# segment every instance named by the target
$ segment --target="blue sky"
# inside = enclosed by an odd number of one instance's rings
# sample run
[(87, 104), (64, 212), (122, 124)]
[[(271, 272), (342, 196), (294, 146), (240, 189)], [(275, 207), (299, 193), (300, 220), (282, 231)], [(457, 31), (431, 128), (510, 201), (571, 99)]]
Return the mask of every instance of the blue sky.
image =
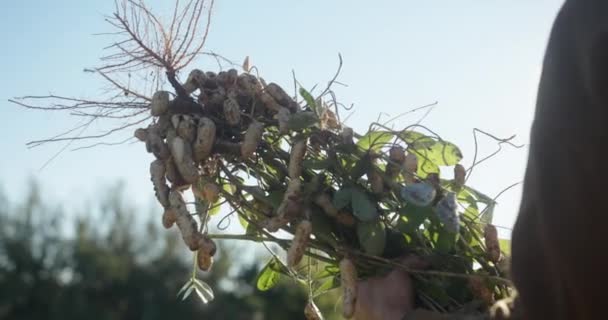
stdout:
[[(527, 143), (544, 49), (553, 19), (562, 2), (557, 0), (469, 1), (306, 1), (268, 0), (252, 1), (218, 0), (207, 48), (240, 62), (248, 54), (266, 79), (291, 88), (291, 70), (294, 69), (300, 82), (309, 87), (329, 80), (336, 69), (338, 52), (344, 57), (344, 68), (340, 80), (350, 86), (338, 90), (340, 100), (356, 105), (356, 112), (347, 123), (361, 133), (381, 112), (392, 115), (435, 101), (440, 103), (423, 123), (462, 148), (465, 166), (470, 164), (473, 154), (472, 128), (477, 127), (504, 138), (517, 133), (519, 143)], [(42, 170), (41, 166), (64, 145), (58, 143), (28, 150), (25, 145), (27, 141), (50, 136), (70, 127), (76, 121), (64, 114), (34, 112), (11, 105), (6, 100), (13, 96), (54, 93), (84, 97), (99, 95), (101, 87), (93, 75), (82, 72), (83, 68), (96, 66), (103, 48), (111, 39), (92, 35), (109, 30), (102, 15), (112, 13), (112, 1), (80, 1), (74, 0), (34, 1), (21, 0), (0, 2), (0, 68), (2, 75), (0, 90), (0, 117), (5, 120), (0, 129), (3, 138), (0, 162), (0, 186), (13, 198), (24, 192), (28, 177), (36, 177), (42, 184), (47, 199), (74, 209), (83, 207), (85, 199), (95, 198), (102, 189), (120, 178), (127, 183), (128, 197), (137, 205), (148, 207), (152, 197), (147, 165), (152, 159), (141, 144), (97, 148), (74, 152), (65, 152)], [(523, 177), (527, 151), (506, 148), (499, 156), (477, 168), (470, 181), (471, 185), (491, 195)], [(510, 227), (518, 209), (521, 189), (516, 187), (501, 198), (495, 214), (495, 224)], [(491, 153), (496, 146), (493, 142), (481, 141), (481, 153)], [(417, 121), (421, 113), (398, 121), (397, 128)], [(202, 60), (195, 67), (210, 69), (215, 63), (210, 60)], [(170, 1), (150, 1), (153, 7), (160, 8)]]

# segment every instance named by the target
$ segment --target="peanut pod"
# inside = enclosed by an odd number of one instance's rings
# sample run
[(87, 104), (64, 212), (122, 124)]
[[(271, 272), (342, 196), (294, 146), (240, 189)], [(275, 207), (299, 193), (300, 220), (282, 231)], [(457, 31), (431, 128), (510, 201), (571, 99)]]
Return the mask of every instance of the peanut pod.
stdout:
[(399, 164), (403, 164), (405, 161), (406, 156), (405, 154), (405, 150), (400, 146), (394, 146), (390, 148), (389, 153), (389, 158), (391, 161)]
[(213, 257), (199, 249), (197, 255), (197, 264), (199, 269), (203, 271), (208, 271), (211, 269), (213, 262)]
[(487, 224), (484, 228), (484, 240), (486, 248), (486, 253), (489, 260), (495, 263), (499, 261), (501, 253), (500, 248), (497, 232), (497, 230), (495, 226), (491, 224)]
[(262, 92), (263, 88), (262, 86), (255, 76), (251, 74), (245, 73), (238, 75), (237, 81), (237, 85), (246, 92), (250, 95), (253, 96), (261, 92)]
[(275, 216), (268, 219), (261, 224), (264, 228), (270, 232), (276, 232), (281, 228), (287, 225), (290, 222), (284, 217), (279, 216)]
[(176, 215), (176, 223), (181, 233), (183, 241), (192, 252), (199, 248), (202, 235), (198, 231), (198, 225), (194, 219), (187, 210), (186, 205), (180, 192), (178, 191), (172, 190), (169, 195), (169, 200), (172, 210), (174, 210)]
[(343, 225), (351, 227), (355, 225), (355, 220), (354, 216), (350, 213), (346, 211), (339, 211), (337, 216), (335, 218), (337, 222)]
[(404, 164), (406, 155), (405, 154), (405, 150), (400, 146), (392, 146), (389, 151), (389, 161), (386, 167), (386, 176), (393, 182), (400, 174)]
[(224, 86), (228, 87), (233, 86), (237, 84), (238, 75), (238, 71), (236, 69), (232, 68), (227, 71), (225, 80), (224, 81)]
[(287, 134), (289, 131), (289, 123), (290, 113), (288, 109), (281, 107), (275, 116), (278, 121), (279, 131), (279, 133), (283, 134)]
[(320, 311), (312, 299), (310, 300), (309, 300), (305, 308), (304, 312), (306, 320), (323, 320), (323, 317)]
[(245, 133), (241, 147), (241, 155), (243, 159), (248, 159), (252, 157), (255, 152), (262, 137), (264, 127), (262, 123), (254, 120), (251, 123)]
[(284, 220), (289, 221), (300, 214), (301, 210), (300, 195), (301, 183), (299, 179), (293, 179), (289, 181), (287, 189), (284, 195), (283, 200), (277, 210), (277, 216)]
[(279, 112), (280, 109), (285, 108), (279, 104), (270, 94), (265, 91), (263, 91), (258, 94), (260, 100), (264, 105), (266, 108), (275, 112)]
[(206, 236), (201, 236), (199, 243), (199, 248), (197, 252), (197, 264), (199, 268), (204, 271), (209, 271), (213, 263), (213, 257), (215, 254), (217, 248), (215, 243), (211, 239)]
[(169, 188), (166, 183), (165, 176), (166, 171), (165, 166), (163, 161), (158, 159), (151, 162), (150, 166), (150, 170), (151, 180), (153, 184), (156, 197), (161, 205), (166, 208), (169, 207), (169, 199), (168, 201), (169, 193)]
[(183, 87), (187, 94), (191, 94), (192, 93), (203, 86), (207, 78), (206, 74), (202, 71), (198, 69), (193, 69), (190, 73), (186, 81), (183, 85)]
[(187, 189), (190, 184), (184, 180), (178, 171), (177, 167), (174, 162), (173, 157), (170, 157), (164, 161), (166, 173), (166, 177), (169, 182), (171, 182), (171, 188), (180, 190)]
[(404, 175), (404, 179), (406, 184), (410, 184), (415, 183), (415, 175), (418, 169), (418, 160), (416, 155), (410, 152), (405, 156), (404, 164), (404, 168), (405, 172)]
[(383, 178), (381, 174), (378, 169), (372, 166), (372, 167), (367, 174), (369, 184), (370, 182), (370, 187), (373, 193), (378, 195), (383, 193), (384, 189), (384, 183)]
[(173, 115), (171, 119), (177, 135), (183, 139), (188, 142), (192, 142), (194, 139), (197, 132), (197, 126), (194, 120), (191, 116), (187, 115), (180, 114), (178, 115)]
[(200, 239), (199, 242), (199, 251), (201, 251), (212, 256), (214, 256), (217, 250), (217, 247), (214, 241), (204, 234)]
[(220, 189), (218, 185), (212, 182), (207, 182), (202, 185), (202, 188), (197, 185), (199, 184), (193, 184), (192, 189), (193, 193), (197, 198), (202, 199), (212, 204), (218, 202), (219, 198)]
[(289, 164), (288, 172), (291, 179), (299, 179), (302, 172), (302, 162), (304, 158), (306, 152), (307, 144), (307, 139), (303, 139), (294, 143), (294, 144), (291, 150)]
[(342, 313), (343, 317), (348, 319), (354, 316), (357, 297), (357, 272), (354, 263), (348, 258), (343, 258), (340, 262), (339, 266), (340, 270), (341, 286), (343, 295), (343, 302)]
[(305, 221), (300, 222), (296, 228), (295, 234), (287, 253), (287, 265), (289, 268), (293, 268), (298, 265), (301, 261), (307, 247), (310, 235), (312, 231), (312, 225), (309, 221), (303, 220)]
[(321, 193), (314, 198), (314, 203), (320, 207), (321, 207), (324, 212), (330, 217), (334, 217), (338, 216), (338, 210), (333, 204), (329, 195), (325, 193)]
[(164, 228), (169, 229), (174, 225), (177, 219), (177, 215), (176, 211), (170, 208), (166, 208), (164, 212), (162, 218), (162, 223), (164, 227)]
[(343, 127), (341, 133), (340, 131), (340, 136), (343, 144), (350, 145), (354, 143), (353, 141), (354, 133), (353, 129), (349, 127)]
[(190, 145), (185, 142), (181, 137), (173, 137), (170, 142), (171, 152), (176, 166), (181, 176), (188, 183), (194, 183), (198, 178), (198, 169), (194, 161)]
[(460, 164), (456, 164), (454, 168), (454, 182), (457, 187), (463, 187), (465, 183), (466, 173), (465, 167)]
[(297, 112), (299, 108), (298, 104), (278, 85), (275, 83), (270, 83), (265, 87), (265, 91), (279, 104), (283, 106), (288, 108), (292, 112)]
[(154, 154), (157, 159), (165, 160), (170, 156), (170, 152), (168, 147), (161, 137), (158, 131), (153, 128), (155, 127), (151, 126), (147, 129), (146, 140), (146, 150), (150, 153)]
[(159, 116), (167, 112), (169, 108), (169, 92), (165, 91), (158, 91), (153, 94), (150, 107), (152, 116)]
[(146, 129), (142, 128), (137, 128), (134, 133), (134, 137), (135, 137), (139, 140), (143, 142), (145, 142), (147, 139), (147, 134), (148, 134)]
[(155, 123), (152, 126), (151, 130), (155, 130), (163, 139), (166, 138), (166, 133), (167, 135), (168, 130), (172, 129), (171, 117), (172, 116), (168, 113), (162, 115), (157, 118)]
[(240, 122), (240, 107), (237, 101), (232, 97), (229, 97), (224, 100), (223, 107), (224, 116), (227, 124), (231, 126), (235, 126), (239, 124)]
[(224, 74), (220, 78), (218, 73), (218, 84), (219, 84), (225, 87), (231, 87), (235, 85), (237, 81), (238, 75), (238, 71), (235, 69), (229, 69), (228, 71), (224, 72)]
[(204, 117), (199, 120), (196, 137), (193, 146), (193, 152), (194, 160), (198, 163), (209, 157), (210, 154), (214, 145), (216, 134), (216, 126), (214, 122), (208, 118)]
[(468, 284), (474, 296), (484, 302), (489, 306), (494, 303), (494, 299), (492, 291), (488, 287), (485, 282), (481, 277), (477, 276), (473, 276), (469, 278)]

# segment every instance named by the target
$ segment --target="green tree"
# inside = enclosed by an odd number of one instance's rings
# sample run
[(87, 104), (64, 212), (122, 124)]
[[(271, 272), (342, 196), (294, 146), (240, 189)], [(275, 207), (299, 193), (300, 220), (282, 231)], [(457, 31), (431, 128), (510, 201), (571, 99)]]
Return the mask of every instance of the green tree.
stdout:
[[(234, 249), (220, 243), (221, 249), (211, 272), (198, 275), (215, 289), (215, 300), (205, 306), (193, 295), (184, 302), (175, 296), (191, 272), (191, 257), (181, 244), (178, 232), (159, 230), (158, 214), (143, 215), (149, 220), (142, 218), (141, 212), (127, 205), (122, 196), (125, 192), (120, 184), (101, 194), (105, 195), (87, 212), (70, 221), (62, 208), (50, 206), (42, 200), (40, 187), (32, 182), (29, 192), (20, 204), (12, 204), (0, 193), (0, 319), (81, 319), (98, 320), (123, 319), (303, 319), (302, 309), (306, 302), (307, 295), (303, 288), (286, 279), (272, 290), (260, 292), (255, 289), (257, 273), (261, 267), (258, 263), (240, 266), (236, 275), (229, 275), (229, 267), (238, 262)], [(333, 300), (321, 300), (320, 305), (331, 320)]]

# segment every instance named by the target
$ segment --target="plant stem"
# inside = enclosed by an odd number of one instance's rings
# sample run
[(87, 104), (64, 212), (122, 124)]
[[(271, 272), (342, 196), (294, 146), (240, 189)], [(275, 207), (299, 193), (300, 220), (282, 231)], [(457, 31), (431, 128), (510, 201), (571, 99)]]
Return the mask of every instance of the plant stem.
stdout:
[(268, 241), (277, 243), (284, 242), (289, 242), (289, 240), (273, 238), (269, 238), (265, 237), (248, 235), (244, 234), (240, 235), (236, 234), (208, 234), (207, 236), (212, 239), (223, 239), (238, 240), (261, 241)]
[(193, 265), (191, 279), (193, 282), (196, 278), (197, 264), (197, 261), (198, 251), (195, 251), (193, 255)]

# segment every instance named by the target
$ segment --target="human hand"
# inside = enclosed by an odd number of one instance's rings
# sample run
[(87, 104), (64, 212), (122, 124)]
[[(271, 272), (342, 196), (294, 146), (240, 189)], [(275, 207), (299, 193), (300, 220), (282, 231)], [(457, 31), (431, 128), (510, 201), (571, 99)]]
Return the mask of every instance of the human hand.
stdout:
[[(400, 269), (395, 269), (385, 275), (378, 277), (373, 277), (359, 282), (357, 286), (357, 298), (355, 312), (353, 319), (358, 320), (400, 320), (414, 309), (414, 294), (412, 280), (408, 272)], [(399, 263), (411, 269), (418, 269), (426, 266), (426, 262), (415, 256), (409, 256), (399, 260)]]

